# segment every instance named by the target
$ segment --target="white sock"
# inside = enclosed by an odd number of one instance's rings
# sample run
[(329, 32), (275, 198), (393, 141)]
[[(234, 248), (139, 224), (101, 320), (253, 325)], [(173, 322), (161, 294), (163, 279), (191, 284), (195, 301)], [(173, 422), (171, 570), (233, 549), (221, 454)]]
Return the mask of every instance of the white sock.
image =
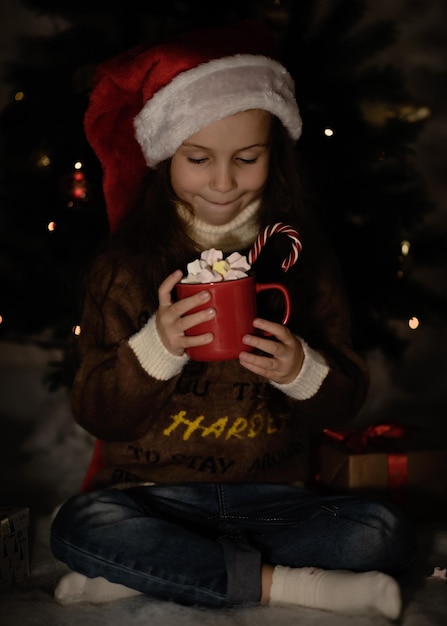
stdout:
[(138, 591), (120, 584), (112, 583), (102, 577), (89, 578), (77, 572), (71, 572), (61, 578), (55, 590), (54, 594), (57, 601), (61, 604), (65, 605), (79, 602), (104, 603), (115, 600), (133, 597), (142, 594)]
[(365, 613), (371, 610), (375, 610), (393, 621), (399, 617), (401, 610), (401, 599), (400, 588), (397, 582), (389, 576), (377, 571), (358, 573), (345, 570), (325, 570), (308, 567), (294, 569), (277, 565), (274, 569), (270, 597), (270, 604), (293, 604), (342, 613)]

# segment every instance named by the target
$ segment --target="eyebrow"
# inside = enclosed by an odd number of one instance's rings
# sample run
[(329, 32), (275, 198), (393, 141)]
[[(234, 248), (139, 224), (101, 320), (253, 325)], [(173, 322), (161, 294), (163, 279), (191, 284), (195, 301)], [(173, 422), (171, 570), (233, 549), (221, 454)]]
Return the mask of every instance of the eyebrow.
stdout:
[[(198, 144), (190, 143), (186, 141), (181, 144), (182, 146), (187, 147), (197, 148), (205, 150), (209, 150), (212, 148)], [(245, 150), (258, 147), (266, 147), (270, 144), (266, 143), (257, 143), (247, 146), (242, 147), (237, 149), (237, 151)]]

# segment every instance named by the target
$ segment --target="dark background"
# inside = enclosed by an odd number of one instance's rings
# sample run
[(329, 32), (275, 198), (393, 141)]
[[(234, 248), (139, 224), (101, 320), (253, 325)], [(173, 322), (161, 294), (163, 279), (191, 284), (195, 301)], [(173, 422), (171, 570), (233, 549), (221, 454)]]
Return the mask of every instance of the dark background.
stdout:
[[(445, 363), (447, 305), (446, 236), (447, 195), (445, 170), (447, 45), (445, 39), (447, 8), (443, 0), (330, 0), (207, 2), (148, 2), (144, 8), (132, 0), (122, 3), (77, 0), (69, 5), (55, 1), (3, 0), (0, 6), (1, 41), (0, 128), (0, 342), (9, 350), (28, 343), (60, 354), (43, 378), (50, 391), (69, 387), (72, 374), (71, 333), (76, 323), (79, 280), (88, 258), (107, 231), (99, 166), (83, 135), (82, 120), (96, 63), (142, 41), (198, 26), (251, 17), (267, 22), (275, 31), (285, 62), (294, 77), (305, 129), (297, 147), (308, 165), (308, 173), (315, 191), (314, 200), (343, 269), (354, 313), (356, 345), (370, 362), (372, 381), (370, 398), (358, 422), (402, 422), (420, 425), (436, 433), (445, 433), (447, 370)], [(324, 135), (325, 128), (333, 129), (333, 137)], [(417, 328), (410, 328), (409, 321), (417, 319)], [(50, 222), (57, 224), (55, 230), (47, 230)]]

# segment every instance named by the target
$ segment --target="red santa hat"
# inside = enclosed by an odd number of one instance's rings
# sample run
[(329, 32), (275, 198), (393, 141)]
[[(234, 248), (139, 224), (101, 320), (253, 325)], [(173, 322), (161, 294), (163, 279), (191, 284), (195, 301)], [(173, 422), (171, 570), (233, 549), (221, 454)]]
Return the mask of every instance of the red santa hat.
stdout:
[(279, 60), (276, 45), (271, 32), (262, 24), (250, 20), (231, 25), (201, 30), (181, 35), (157, 45), (136, 47), (109, 60), (98, 66), (85, 118), (85, 128), (87, 139), (99, 158), (103, 169), (103, 186), (110, 226), (114, 230), (127, 210), (132, 204), (145, 171), (172, 156), (184, 140), (202, 128), (229, 115), (249, 109), (264, 109), (278, 117), (295, 141), (301, 135), (301, 120), (295, 97), (293, 80)]

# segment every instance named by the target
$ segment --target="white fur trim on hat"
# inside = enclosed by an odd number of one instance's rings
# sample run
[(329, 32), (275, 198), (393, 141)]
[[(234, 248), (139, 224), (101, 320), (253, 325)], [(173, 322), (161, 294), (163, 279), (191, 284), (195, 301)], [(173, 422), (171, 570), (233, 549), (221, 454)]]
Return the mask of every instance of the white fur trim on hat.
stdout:
[(209, 61), (179, 74), (150, 98), (134, 120), (137, 141), (141, 146), (147, 165), (152, 168), (175, 153), (183, 141), (206, 126), (223, 118), (245, 110), (256, 109), (266, 110), (279, 118), (293, 139), (297, 140), (301, 134), (302, 123), (294, 93), (294, 82), (287, 70), (278, 62), (264, 56), (240, 54)]

